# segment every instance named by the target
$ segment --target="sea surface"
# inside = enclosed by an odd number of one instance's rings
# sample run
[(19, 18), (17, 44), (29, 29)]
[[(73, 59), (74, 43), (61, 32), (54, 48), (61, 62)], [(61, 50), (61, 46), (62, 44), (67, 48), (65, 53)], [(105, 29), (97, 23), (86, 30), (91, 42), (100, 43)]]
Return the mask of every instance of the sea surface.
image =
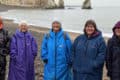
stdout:
[(65, 9), (59, 9), (49, 10), (33, 9), (19, 9), (9, 10), (5, 12), (0, 12), (0, 15), (4, 18), (9, 19), (13, 19), (15, 23), (20, 23), (22, 21), (26, 21), (29, 23), (27, 24), (39, 26), (50, 28), (51, 28), (51, 23), (55, 20), (57, 20), (61, 22), (62, 24), (63, 29), (69, 31), (82, 33), (83, 31), (84, 25), (87, 20), (91, 19), (95, 20), (98, 27), (98, 29), (102, 31), (104, 36), (111, 37), (112, 35), (112, 29), (116, 22), (120, 20), (120, 7), (94, 7), (93, 9), (89, 10), (84, 10), (80, 8), (82, 7), (76, 6), (69, 6), (65, 7)]

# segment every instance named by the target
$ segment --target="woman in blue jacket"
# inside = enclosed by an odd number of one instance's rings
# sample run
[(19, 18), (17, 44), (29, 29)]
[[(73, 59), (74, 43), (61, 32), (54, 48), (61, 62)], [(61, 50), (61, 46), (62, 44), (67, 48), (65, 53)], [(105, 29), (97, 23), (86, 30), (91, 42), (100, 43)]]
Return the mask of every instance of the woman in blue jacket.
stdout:
[(97, 28), (96, 23), (92, 20), (88, 20), (85, 25), (84, 30), (84, 34), (77, 37), (74, 42), (72, 50), (73, 58), (72, 57), (73, 63), (73, 68), (74, 80), (102, 80), (102, 76), (103, 68), (104, 60), (106, 49), (105, 41), (104, 40), (101, 33)]
[(71, 80), (71, 75), (72, 77), (70, 68), (71, 62), (70, 57), (71, 41), (67, 33), (66, 33), (62, 30), (61, 23), (57, 21), (54, 21), (52, 24), (52, 28), (49, 33), (45, 35), (42, 43), (42, 48), (41, 52), (42, 50), (41, 54), (42, 60), (43, 60), (45, 64), (44, 69), (44, 80)]
[(120, 80), (120, 21), (118, 22), (117, 22), (113, 28), (113, 37), (110, 39), (109, 39), (107, 47), (106, 62), (106, 66), (108, 70), (108, 77), (112, 78), (110, 79), (113, 80)]

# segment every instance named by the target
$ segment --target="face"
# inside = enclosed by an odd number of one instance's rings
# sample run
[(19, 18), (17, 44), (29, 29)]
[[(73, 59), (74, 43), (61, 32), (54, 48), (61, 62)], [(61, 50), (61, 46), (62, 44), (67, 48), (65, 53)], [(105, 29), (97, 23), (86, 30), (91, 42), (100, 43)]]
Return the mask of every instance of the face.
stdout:
[(27, 32), (28, 31), (28, 27), (27, 24), (21, 24), (20, 27), (20, 31), (23, 32)]
[(120, 28), (116, 28), (115, 30), (115, 34), (120, 37)]
[(87, 35), (92, 35), (95, 31), (95, 29), (93, 25), (92, 24), (88, 24), (85, 29)]
[(58, 32), (60, 29), (61, 25), (58, 23), (53, 23), (52, 27), (54, 32)]

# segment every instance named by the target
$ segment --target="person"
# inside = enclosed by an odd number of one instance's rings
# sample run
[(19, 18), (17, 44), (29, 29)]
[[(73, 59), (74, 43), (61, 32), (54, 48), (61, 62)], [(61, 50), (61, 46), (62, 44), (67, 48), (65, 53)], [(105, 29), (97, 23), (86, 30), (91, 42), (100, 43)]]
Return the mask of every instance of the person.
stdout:
[(24, 21), (20, 23), (18, 31), (17, 29), (11, 40), (10, 47), (10, 62), (9, 73), (8, 80), (35, 80), (34, 66), (34, 62), (35, 58), (37, 55), (37, 44), (35, 39), (32, 35), (28, 30), (28, 26), (26, 22)]
[(106, 49), (106, 45), (104, 40), (102, 36), (102, 34), (98, 29), (96, 24), (94, 20), (88, 20), (85, 25), (84, 30), (84, 34), (81, 35), (76, 38), (73, 44), (72, 49), (72, 55), (73, 55), (72, 59), (73, 65), (73, 80), (102, 80), (103, 65), (104, 63)]
[(9, 42), (10, 38), (7, 30), (4, 29), (4, 25), (2, 19), (2, 17), (0, 17), (0, 80), (5, 80), (6, 64), (7, 62), (6, 61), (6, 57), (9, 53)]
[(52, 24), (52, 28), (48, 34), (45, 34), (44, 39), (43, 37), (41, 52), (41, 57), (45, 64), (44, 69), (44, 80), (71, 80), (71, 65), (70, 67), (71, 62), (70, 57), (71, 51), (70, 51), (72, 44), (70, 38), (66, 32), (64, 32), (61, 26), (61, 23), (58, 21), (54, 21)]
[(108, 74), (108, 78), (109, 76), (111, 80), (120, 80), (120, 21), (118, 21), (113, 28), (113, 34), (112, 38), (108, 40), (108, 42), (106, 54), (106, 66), (108, 71), (107, 76)]

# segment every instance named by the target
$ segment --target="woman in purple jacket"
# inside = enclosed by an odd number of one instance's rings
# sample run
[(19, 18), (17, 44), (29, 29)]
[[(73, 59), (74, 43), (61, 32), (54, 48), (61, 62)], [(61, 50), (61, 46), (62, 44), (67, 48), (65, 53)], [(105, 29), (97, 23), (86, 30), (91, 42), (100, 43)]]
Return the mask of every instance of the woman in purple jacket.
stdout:
[(34, 67), (34, 61), (35, 57), (37, 54), (37, 45), (35, 39), (28, 30), (28, 25), (24, 22), (22, 22), (19, 26), (19, 28), (13, 36), (11, 41), (10, 50), (10, 60), (9, 75), (8, 80), (35, 80)]

